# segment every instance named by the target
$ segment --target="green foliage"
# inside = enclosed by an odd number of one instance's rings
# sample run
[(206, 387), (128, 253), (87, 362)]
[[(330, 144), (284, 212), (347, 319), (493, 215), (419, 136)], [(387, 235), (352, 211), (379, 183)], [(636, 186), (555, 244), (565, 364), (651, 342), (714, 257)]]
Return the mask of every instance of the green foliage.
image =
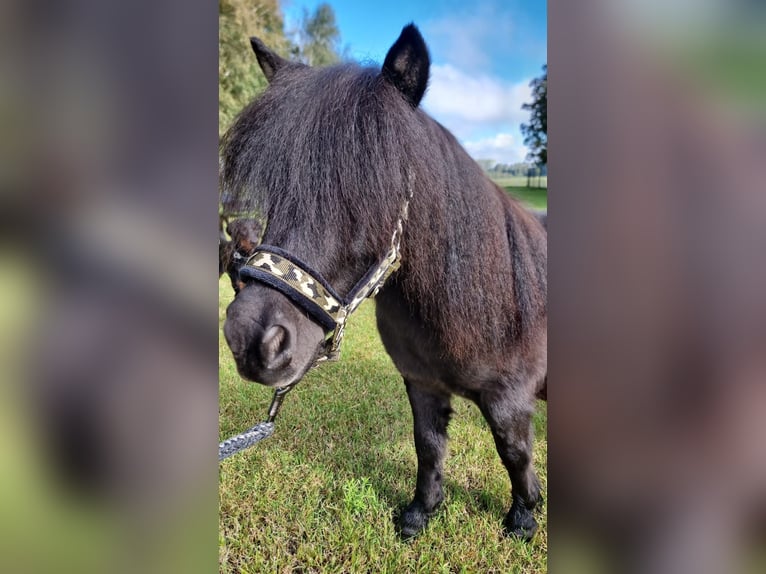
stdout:
[(312, 14), (304, 7), (301, 28), (297, 33), (297, 44), (293, 49), (293, 55), (300, 61), (308, 65), (321, 67), (334, 64), (341, 60), (339, 48), (340, 34), (336, 21), (335, 14), (331, 6), (326, 3), (321, 3)]
[(267, 82), (258, 65), (249, 42), (250, 36), (257, 36), (269, 47), (285, 57), (290, 53), (290, 45), (284, 34), (283, 27), (283, 20), (280, 10), (278, 0), (219, 0), (219, 136), (223, 133), (240, 110), (267, 86)]
[(547, 166), (547, 63), (543, 67), (543, 75), (533, 80), (530, 84), (533, 99), (531, 103), (525, 103), (521, 108), (530, 112), (530, 118), (529, 123), (521, 125), (521, 130), (525, 137), (524, 142), (530, 149), (528, 159), (538, 166)]
[(219, 0), (219, 136), (223, 134), (237, 114), (261, 92), (266, 88), (267, 82), (261, 71), (250, 45), (249, 37), (258, 36), (268, 47), (284, 57), (300, 61), (313, 66), (325, 66), (341, 61), (340, 34), (332, 7), (328, 4), (320, 4), (312, 14), (305, 9), (300, 29), (295, 33), (296, 43), (291, 42), (285, 35), (283, 18), (278, 0)]

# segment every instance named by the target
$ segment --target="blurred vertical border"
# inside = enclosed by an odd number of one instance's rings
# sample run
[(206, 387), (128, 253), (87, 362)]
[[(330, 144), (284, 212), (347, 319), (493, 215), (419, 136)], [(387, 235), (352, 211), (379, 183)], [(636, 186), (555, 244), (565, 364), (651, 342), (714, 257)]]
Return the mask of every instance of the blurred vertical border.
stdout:
[(0, 5), (0, 376), (0, 572), (212, 572), (217, 566), (217, 282), (216, 278), (217, 192), (217, 3), (195, 1), (11, 0)]
[(615, 2), (551, 0), (549, 4), (549, 469), (549, 542), (551, 571), (563, 572), (731, 573), (764, 571), (766, 522), (766, 161), (766, 11), (761, 1)]

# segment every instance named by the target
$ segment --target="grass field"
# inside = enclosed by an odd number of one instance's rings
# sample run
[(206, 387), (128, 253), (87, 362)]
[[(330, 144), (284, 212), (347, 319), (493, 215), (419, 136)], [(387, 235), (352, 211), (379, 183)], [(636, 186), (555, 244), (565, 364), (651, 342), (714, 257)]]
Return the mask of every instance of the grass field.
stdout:
[(521, 200), (527, 207), (537, 210), (547, 210), (547, 189), (543, 188), (533, 188), (510, 186), (504, 186), (505, 190), (510, 194)]
[[(452, 572), (542, 573), (547, 571), (546, 505), (538, 513), (540, 529), (531, 544), (501, 536), (502, 520), (510, 505), (509, 479), (497, 455), (489, 429), (474, 404), (455, 398), (448, 457), (445, 468), (445, 502), (422, 535), (409, 543), (401, 541), (394, 530), (393, 515), (412, 498), (416, 472), (416, 460), (411, 432), (412, 419), (403, 384), (379, 339), (374, 320), (374, 302), (366, 302), (350, 320), (340, 361), (314, 369), (286, 399), (273, 437), (220, 464), (219, 571), (228, 573), (335, 572), (427, 573)], [(240, 379), (221, 333), (219, 337), (220, 439), (242, 431), (263, 418), (271, 398), (271, 390)], [(533, 459), (546, 493), (546, 406), (540, 402), (534, 421), (537, 438)], [(219, 319), (222, 324), (232, 292), (226, 276), (219, 283)]]

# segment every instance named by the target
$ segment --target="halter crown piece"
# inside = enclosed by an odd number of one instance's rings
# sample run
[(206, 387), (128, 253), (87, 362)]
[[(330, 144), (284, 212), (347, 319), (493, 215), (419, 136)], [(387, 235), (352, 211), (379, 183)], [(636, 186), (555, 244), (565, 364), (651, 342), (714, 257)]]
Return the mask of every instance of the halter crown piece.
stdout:
[[(328, 331), (333, 332), (325, 341), (322, 351), (311, 368), (323, 362), (338, 360), (347, 319), (366, 298), (375, 296), (393, 272), (399, 268), (401, 260), (400, 246), (404, 223), (407, 219), (409, 203), (414, 194), (411, 178), (392, 237), (390, 247), (382, 259), (363, 276), (343, 299), (320, 274), (296, 257), (275, 246), (260, 245), (239, 270), (240, 276), (258, 281), (279, 291), (307, 313)], [(273, 434), (274, 423), (285, 396), (299, 381), (276, 389), (269, 410), (267, 420), (219, 444), (219, 462)]]

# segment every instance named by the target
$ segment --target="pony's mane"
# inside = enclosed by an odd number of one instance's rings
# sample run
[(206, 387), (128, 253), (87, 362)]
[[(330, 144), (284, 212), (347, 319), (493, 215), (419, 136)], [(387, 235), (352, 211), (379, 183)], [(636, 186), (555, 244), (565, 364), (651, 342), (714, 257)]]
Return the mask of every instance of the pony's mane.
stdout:
[[(488, 179), (450, 133), (421, 110), (413, 107), (382, 77), (378, 68), (344, 64), (324, 69), (291, 66), (276, 76), (266, 93), (242, 111), (221, 142), (221, 189), (231, 211), (258, 211), (267, 218), (267, 233), (275, 243), (289, 234), (293, 242), (310, 248), (318, 238), (334, 232), (340, 241), (371, 258), (382, 256), (388, 247), (395, 222), (411, 181), (413, 196), (402, 242), (403, 264), (396, 277), (413, 311), (426, 321), (454, 357), (463, 358), (490, 350), (488, 346), (503, 348), (524, 331), (526, 324), (544, 319), (546, 290), (545, 235), (539, 223)], [(299, 253), (310, 261), (318, 253)]]

